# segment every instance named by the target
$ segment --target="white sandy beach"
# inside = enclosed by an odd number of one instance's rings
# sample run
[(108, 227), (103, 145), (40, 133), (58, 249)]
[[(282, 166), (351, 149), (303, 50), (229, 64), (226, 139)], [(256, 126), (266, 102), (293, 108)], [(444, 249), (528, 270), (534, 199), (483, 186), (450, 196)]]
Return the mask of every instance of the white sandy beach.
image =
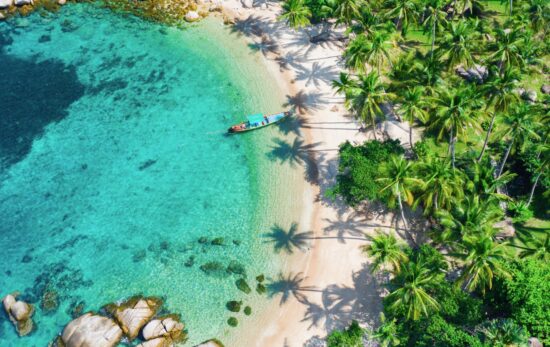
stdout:
[[(337, 171), (338, 146), (345, 141), (360, 143), (372, 137), (371, 133), (366, 132), (346, 113), (342, 97), (334, 94), (331, 83), (343, 68), (341, 57), (343, 44), (336, 41), (312, 44), (304, 31), (293, 31), (277, 19), (281, 10), (280, 3), (266, 0), (254, 1), (254, 8), (244, 8), (239, 0), (225, 0), (223, 4), (225, 16), (235, 23), (234, 28), (246, 36), (264, 56), (266, 65), (287, 95), (288, 106), (296, 109), (298, 115), (297, 122), (305, 142), (298, 150), (308, 154), (312, 160), (303, 160), (306, 185), (304, 195), (304, 207), (299, 227), (300, 232), (312, 232), (309, 246), (288, 256), (280, 281), (280, 294), (274, 296), (270, 307), (252, 323), (245, 323), (240, 327), (238, 347), (251, 347), (255, 346), (274, 347), (323, 346), (322, 340), (332, 329), (346, 327), (353, 319), (368, 327), (375, 326), (382, 308), (380, 297), (382, 289), (377, 280), (370, 273), (367, 259), (362, 253), (360, 247), (368, 243), (365, 234), (372, 234), (376, 228), (389, 228), (394, 221), (391, 214), (374, 211), (355, 211), (339, 202), (332, 202), (324, 197), (324, 190), (334, 184)], [(408, 130), (400, 122), (394, 121), (381, 125), (391, 137), (399, 137), (406, 147), (408, 143)]]

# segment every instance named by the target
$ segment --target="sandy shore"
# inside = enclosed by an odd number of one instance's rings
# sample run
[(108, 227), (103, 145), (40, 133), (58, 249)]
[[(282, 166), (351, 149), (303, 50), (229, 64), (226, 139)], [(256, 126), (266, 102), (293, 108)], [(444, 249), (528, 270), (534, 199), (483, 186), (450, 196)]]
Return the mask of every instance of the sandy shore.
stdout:
[[(234, 22), (233, 29), (248, 37), (252, 45), (262, 53), (268, 68), (286, 93), (288, 106), (294, 108), (298, 115), (295, 126), (305, 141), (296, 151), (301, 158), (307, 183), (304, 195), (304, 208), (299, 225), (299, 232), (311, 232), (307, 236), (308, 245), (300, 249), (296, 249), (287, 257), (281, 278), (276, 279), (277, 287), (269, 308), (252, 323), (241, 325), (238, 347), (261, 346), (268, 347), (323, 346), (322, 340), (332, 329), (345, 327), (353, 320), (357, 320), (365, 327), (375, 326), (382, 307), (380, 296), (382, 290), (377, 280), (370, 273), (367, 260), (360, 248), (368, 242), (365, 234), (372, 234), (376, 228), (389, 228), (393, 221), (393, 215), (376, 211), (354, 211), (340, 202), (332, 202), (324, 197), (324, 191), (334, 184), (337, 171), (338, 146), (345, 141), (360, 143), (373, 136), (364, 130), (346, 113), (342, 97), (335, 95), (331, 83), (343, 68), (341, 57), (343, 45), (339, 41), (311, 44), (307, 33), (303, 30), (295, 32), (277, 19), (281, 11), (280, 3), (258, 0), (253, 8), (244, 8), (238, 0), (222, 1), (226, 18)], [(408, 142), (408, 133), (401, 123), (394, 121), (381, 125), (404, 143)], [(309, 34), (319, 33), (312, 29)]]

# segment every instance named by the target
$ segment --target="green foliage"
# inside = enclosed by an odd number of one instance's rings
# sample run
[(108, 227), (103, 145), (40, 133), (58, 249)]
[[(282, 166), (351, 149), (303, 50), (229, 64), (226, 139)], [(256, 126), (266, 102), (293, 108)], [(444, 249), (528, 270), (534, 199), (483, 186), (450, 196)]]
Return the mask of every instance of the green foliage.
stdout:
[(340, 156), (339, 173), (337, 177), (337, 183), (332, 192), (333, 196), (342, 196), (346, 202), (353, 206), (365, 200), (385, 200), (389, 197), (389, 192), (379, 192), (383, 187), (375, 180), (380, 177), (382, 164), (388, 161), (392, 155), (398, 155), (405, 152), (397, 140), (389, 140), (384, 142), (372, 141), (368, 141), (359, 146), (354, 146), (348, 142), (345, 143), (340, 146)]
[(229, 301), (226, 303), (226, 307), (229, 311), (234, 312), (240, 312), (242, 303), (242, 301)]
[(238, 289), (247, 294), (248, 294), (251, 292), (251, 288), (250, 287), (244, 278), (240, 278), (242, 279), (238, 279), (235, 283)]
[(177, 25), (182, 23), (187, 12), (192, 10), (196, 10), (197, 6), (195, 2), (191, 0), (185, 0), (181, 1), (177, 0), (130, 0), (105, 0), (101, 3), (106, 7), (116, 12), (127, 13), (140, 17), (144, 19), (170, 25)]
[(334, 330), (327, 338), (327, 347), (359, 347), (363, 346), (362, 339), (364, 334), (364, 330), (360, 327), (357, 321), (353, 321), (351, 325), (346, 329), (342, 331), (338, 330)]
[(468, 332), (459, 326), (449, 323), (439, 315), (435, 314), (418, 322), (413, 322), (409, 325), (401, 327), (408, 330), (401, 332), (408, 335), (408, 340), (405, 346), (416, 347), (486, 347), (477, 336), (470, 335)]
[(512, 218), (515, 223), (521, 223), (525, 222), (533, 217), (534, 214), (525, 201), (517, 201), (508, 203), (508, 212)]
[(427, 156), (429, 150), (429, 146), (428, 145), (425, 141), (421, 140), (422, 141), (418, 141), (414, 144), (413, 149), (414, 152), (417, 157), (422, 158)]
[(238, 319), (235, 317), (231, 317), (227, 320), (227, 324), (232, 327), (237, 327), (238, 323)]
[(497, 347), (520, 346), (527, 346), (529, 337), (524, 328), (517, 325), (513, 320), (507, 319), (497, 319), (495, 320), (487, 321), (485, 322), (477, 328), (478, 333), (481, 338), (487, 345)]
[(503, 279), (501, 305), (509, 305), (511, 317), (519, 324), (527, 328), (531, 335), (539, 338), (545, 345), (550, 344), (550, 264), (546, 261), (530, 258), (511, 264), (510, 269), (511, 277), (508, 279)]

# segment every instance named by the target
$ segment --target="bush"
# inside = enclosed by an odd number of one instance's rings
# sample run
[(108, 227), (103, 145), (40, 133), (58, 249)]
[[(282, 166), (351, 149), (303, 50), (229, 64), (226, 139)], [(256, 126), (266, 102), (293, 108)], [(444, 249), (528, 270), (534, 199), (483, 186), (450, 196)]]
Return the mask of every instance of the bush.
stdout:
[(412, 321), (409, 326), (403, 329), (403, 333), (409, 336), (408, 341), (404, 346), (419, 347), (485, 347), (477, 336), (472, 336), (459, 326), (454, 325), (448, 322), (439, 315), (436, 314), (419, 321)]
[(512, 202), (508, 204), (508, 212), (512, 219), (516, 223), (521, 223), (525, 222), (533, 217), (533, 211), (529, 207), (526, 202), (522, 201), (518, 201), (516, 202)]
[(353, 321), (351, 325), (346, 329), (342, 331), (334, 330), (327, 338), (327, 347), (359, 347), (363, 346), (362, 338), (364, 334), (364, 330), (358, 325), (357, 321)]
[(251, 293), (251, 289), (245, 279), (241, 278), (242, 279), (239, 279), (235, 282), (238, 289), (247, 294)]
[(233, 317), (231, 317), (227, 320), (227, 324), (232, 327), (236, 327), (238, 325), (238, 321), (237, 318)]
[(428, 153), (428, 145), (426, 142), (422, 141), (419, 141), (415, 143), (413, 147), (413, 151), (419, 159), (420, 158), (425, 157)]
[(229, 301), (226, 303), (226, 307), (229, 311), (234, 312), (240, 312), (242, 303), (242, 301)]
[(392, 155), (398, 155), (404, 153), (404, 149), (401, 146), (398, 140), (388, 140), (384, 142), (374, 141), (369, 141), (360, 146), (354, 146), (348, 142), (341, 145), (339, 150), (340, 158), (339, 171), (336, 185), (326, 195), (330, 197), (342, 196), (347, 203), (353, 206), (367, 199), (385, 201), (390, 193), (387, 191), (380, 193), (381, 187), (375, 180), (379, 177), (382, 164), (388, 161)]

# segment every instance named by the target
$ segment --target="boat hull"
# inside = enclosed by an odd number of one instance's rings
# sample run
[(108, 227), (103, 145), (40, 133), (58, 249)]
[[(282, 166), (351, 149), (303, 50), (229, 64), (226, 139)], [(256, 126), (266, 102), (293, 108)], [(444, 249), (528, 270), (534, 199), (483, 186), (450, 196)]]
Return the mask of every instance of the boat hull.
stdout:
[(270, 125), (275, 124), (290, 116), (291, 112), (284, 112), (280, 113), (274, 114), (264, 117), (266, 121), (259, 124), (253, 126), (249, 126), (247, 122), (243, 122), (233, 126), (228, 129), (228, 133), (232, 134), (248, 132), (266, 127)]

